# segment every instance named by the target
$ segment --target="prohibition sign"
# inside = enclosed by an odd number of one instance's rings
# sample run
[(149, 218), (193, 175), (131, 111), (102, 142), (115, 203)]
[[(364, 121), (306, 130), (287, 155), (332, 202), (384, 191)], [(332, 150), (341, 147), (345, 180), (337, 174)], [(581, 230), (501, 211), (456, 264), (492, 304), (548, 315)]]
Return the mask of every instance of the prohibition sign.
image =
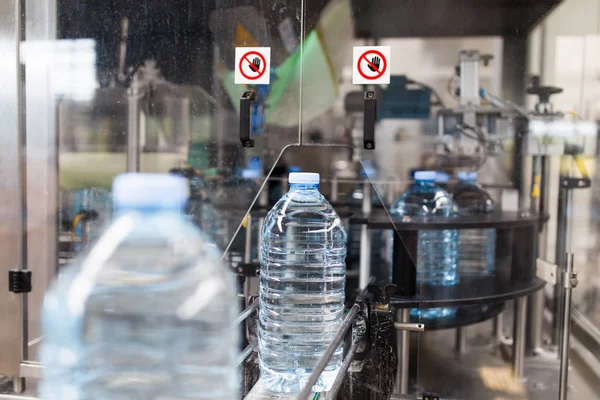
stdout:
[[(250, 80), (256, 80), (263, 76), (266, 70), (266, 60), (264, 56), (260, 53), (256, 51), (251, 51), (244, 54), (241, 58), (239, 64), (239, 70), (243, 77)], [(261, 60), (262, 70), (256, 70), (256, 68), (248, 56), (257, 55)], [(248, 75), (244, 72), (244, 64), (247, 63), (253, 71), (258, 73), (257, 77)]]
[[(379, 51), (375, 50), (368, 50), (359, 57), (357, 64), (357, 69), (360, 75), (364, 78), (370, 80), (375, 80), (383, 76), (387, 68), (387, 64), (388, 64), (387, 60), (383, 54)], [(377, 74), (373, 76), (369, 76), (364, 73), (361, 68), (361, 63), (364, 59), (370, 67), (377, 71)], [(383, 67), (379, 68), (370, 61), (367, 56), (369, 54), (373, 54), (380, 57), (383, 62)]]

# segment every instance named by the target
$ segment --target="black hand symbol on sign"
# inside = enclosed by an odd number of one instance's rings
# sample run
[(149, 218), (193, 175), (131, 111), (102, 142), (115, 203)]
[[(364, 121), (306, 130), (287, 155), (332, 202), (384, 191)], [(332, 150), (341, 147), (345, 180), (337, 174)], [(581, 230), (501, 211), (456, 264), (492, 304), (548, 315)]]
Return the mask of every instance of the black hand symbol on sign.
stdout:
[(257, 57), (256, 57), (252, 60), (252, 64), (249, 64), (249, 68), (254, 72), (256, 72), (260, 71), (261, 60)]
[(381, 58), (377, 56), (373, 57), (371, 61), (372, 61), (373, 67), (370, 63), (368, 66), (369, 69), (373, 72), (375, 72), (379, 70), (381, 63)]

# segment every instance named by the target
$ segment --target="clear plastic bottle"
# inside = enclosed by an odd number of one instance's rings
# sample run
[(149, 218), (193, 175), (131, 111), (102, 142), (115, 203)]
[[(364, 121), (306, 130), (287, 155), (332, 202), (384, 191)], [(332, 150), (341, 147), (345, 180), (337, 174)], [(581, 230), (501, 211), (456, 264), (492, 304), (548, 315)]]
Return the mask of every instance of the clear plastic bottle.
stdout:
[[(417, 284), (426, 284), (434, 286), (450, 286), (458, 283), (459, 277), (457, 273), (458, 257), (458, 232), (454, 230), (420, 230), (418, 234), (417, 257)], [(414, 176), (416, 181), (394, 202), (391, 208), (391, 215), (402, 217), (425, 216), (433, 218), (440, 217), (450, 217), (455, 215), (456, 207), (450, 195), (434, 183), (436, 176), (435, 171), (417, 171)], [(436, 308), (432, 309), (423, 309), (420, 313), (415, 311), (412, 313), (427, 318), (451, 317), (455, 314), (456, 310), (452, 308)]]
[(116, 178), (113, 187), (113, 198), (118, 216), (90, 250), (61, 272), (44, 299), (42, 317), (44, 339), (41, 350), (42, 363), (46, 366), (40, 386), (41, 399), (52, 400), (215, 399), (231, 400), (238, 397), (238, 379), (235, 359), (238, 352), (238, 331), (233, 322), (238, 312), (234, 279), (221, 263), (216, 248), (183, 214), (188, 194), (187, 182), (183, 178), (158, 174), (123, 174)]
[[(495, 229), (491, 228), (484, 229), (465, 229), (460, 231), (459, 263), (459, 273), (462, 275), (479, 276), (489, 276), (494, 274), (496, 235)], [(494, 203), (491, 197), (477, 182), (477, 172), (470, 172), (461, 171), (458, 175), (459, 182), (453, 189), (453, 198), (457, 205), (461, 215), (475, 215), (491, 213), (494, 209)]]
[[(302, 389), (320, 358), (337, 332), (344, 318), (346, 237), (342, 222), (330, 204), (318, 190), (319, 173), (289, 173), (290, 190), (276, 204), (265, 219), (262, 232), (260, 291), (259, 360), (262, 378), (268, 388), (275, 392), (295, 393)], [(342, 348), (340, 345), (313, 390), (320, 391), (329, 389), (342, 362)]]

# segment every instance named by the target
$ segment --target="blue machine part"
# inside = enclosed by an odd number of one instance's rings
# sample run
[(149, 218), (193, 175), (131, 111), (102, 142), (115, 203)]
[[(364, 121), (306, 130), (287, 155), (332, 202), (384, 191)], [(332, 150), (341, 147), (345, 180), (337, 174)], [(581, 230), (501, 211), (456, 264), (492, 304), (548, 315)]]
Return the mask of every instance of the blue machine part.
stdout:
[(403, 75), (391, 76), (390, 83), (386, 89), (382, 91), (378, 114), (378, 119), (429, 119), (431, 110), (430, 97), (431, 99), (431, 90), (423, 87), (417, 88), (408, 88), (409, 80)]
[[(264, 129), (266, 109), (266, 100), (270, 93), (270, 85), (256, 85), (256, 90), (257, 94), (256, 101), (253, 103), (251, 113), (251, 128), (252, 134), (256, 134), (256, 135), (264, 133)], [(271, 80), (275, 79), (275, 68), (270, 71), (271, 75)]]

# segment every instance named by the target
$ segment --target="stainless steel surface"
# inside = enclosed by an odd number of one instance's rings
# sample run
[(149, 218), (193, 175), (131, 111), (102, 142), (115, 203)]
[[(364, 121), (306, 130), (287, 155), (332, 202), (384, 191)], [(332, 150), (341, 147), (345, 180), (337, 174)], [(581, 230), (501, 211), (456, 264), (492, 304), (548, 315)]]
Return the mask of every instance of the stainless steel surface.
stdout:
[[(410, 345), (409, 338), (409, 330), (397, 330), (397, 336), (398, 358), (399, 365), (394, 388), (394, 393), (399, 394), (408, 394), (409, 369), (409, 349)], [(408, 323), (410, 319), (410, 309), (401, 309), (397, 311), (398, 318), (404, 323)]]
[(259, 304), (259, 300), (255, 301), (251, 304), (239, 314), (234, 323), (236, 325), (241, 323), (258, 308)]
[[(366, 225), (361, 225), (360, 248), (359, 273), (359, 286), (361, 289), (367, 286), (369, 282), (371, 274), (371, 234)], [(363, 184), (363, 196), (362, 211), (364, 215), (370, 215), (372, 207), (371, 184), (367, 179)]]
[(577, 285), (576, 278), (574, 278), (574, 258), (572, 253), (567, 253), (565, 259), (565, 267), (563, 279), (564, 285), (562, 323), (562, 336), (560, 350), (560, 371), (559, 394), (559, 400), (565, 400), (567, 397), (568, 386), (569, 352), (569, 348), (571, 325), (572, 290)]
[(513, 352), (512, 356), (513, 374), (516, 379), (522, 379), (524, 375), (525, 343), (526, 339), (527, 309), (527, 297), (522, 297), (515, 300), (514, 330), (513, 335)]
[(236, 365), (239, 365), (243, 363), (246, 359), (254, 350), (257, 347), (257, 343), (251, 343), (241, 352), (236, 360)]
[(20, 370), (20, 375), (25, 378), (41, 379), (44, 367), (41, 363), (27, 362), (23, 362), (25, 363), (21, 363)]
[(356, 303), (346, 316), (337, 333), (315, 367), (304, 388), (297, 398), (300, 400), (308, 400), (311, 393), (311, 389), (317, 382), (319, 377), (329, 362), (334, 353), (343, 340), (347, 332), (351, 326), (360, 308)]
[(0, 1), (0, 53), (3, 59), (0, 75), (2, 88), (0, 92), (0, 115), (2, 115), (2, 131), (0, 151), (0, 241), (0, 319), (2, 323), (0, 330), (0, 375), (18, 376), (22, 353), (22, 296), (8, 292), (8, 270), (22, 267), (23, 245), (23, 195), (24, 185), (22, 171), (23, 150), (22, 145), (22, 111), (21, 104), (22, 86), (20, 60), (20, 51), (21, 25), (20, 14), (21, 2), (17, 0)]
[(455, 350), (459, 355), (463, 354), (466, 350), (467, 334), (466, 327), (460, 327), (455, 329), (456, 333), (456, 337)]
[(395, 322), (394, 325), (395, 329), (397, 330), (413, 332), (424, 332), (425, 330), (425, 325), (421, 323), (399, 322)]

